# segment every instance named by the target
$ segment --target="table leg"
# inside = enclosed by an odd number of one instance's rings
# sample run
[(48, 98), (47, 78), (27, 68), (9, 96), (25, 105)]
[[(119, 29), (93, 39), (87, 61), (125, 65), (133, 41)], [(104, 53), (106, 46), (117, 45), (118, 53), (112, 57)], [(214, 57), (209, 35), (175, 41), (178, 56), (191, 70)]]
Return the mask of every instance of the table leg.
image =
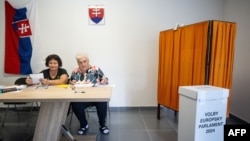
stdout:
[(61, 125), (65, 123), (67, 115), (69, 104), (69, 102), (42, 102), (40, 107), (39, 114), (36, 125), (35, 132), (33, 139), (33, 141), (59, 141), (61, 136)]

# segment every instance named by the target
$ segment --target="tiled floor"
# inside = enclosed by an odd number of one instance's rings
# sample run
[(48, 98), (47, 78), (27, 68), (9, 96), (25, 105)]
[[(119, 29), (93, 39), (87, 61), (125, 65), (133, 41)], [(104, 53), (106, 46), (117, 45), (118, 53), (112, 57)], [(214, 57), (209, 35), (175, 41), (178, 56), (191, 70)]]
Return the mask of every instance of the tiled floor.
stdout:
[[(89, 129), (86, 134), (97, 134), (97, 141), (167, 141), (165, 140), (173, 141), (177, 141), (178, 119), (178, 113), (175, 117), (173, 111), (162, 106), (161, 113), (161, 118), (159, 121), (156, 117), (157, 111), (157, 107), (145, 107), (125, 108), (119, 107), (121, 108), (111, 108), (110, 112), (110, 116), (107, 117), (107, 124), (110, 129), (110, 135), (102, 135), (99, 131), (98, 126), (98, 122), (96, 113), (93, 109), (89, 113)], [(28, 127), (27, 126), (27, 113), (23, 112), (22, 111), (19, 121), (16, 112), (9, 112), (7, 120), (4, 127), (0, 126), (0, 136), (3, 141), (31, 141), (34, 130), (38, 112), (33, 112), (32, 118)], [(70, 129), (72, 134), (76, 134), (76, 130), (79, 128), (79, 124), (74, 115), (70, 128), (69, 125), (69, 116), (65, 125)], [(227, 121), (227, 124), (235, 124), (239, 123), (237, 120), (229, 118)], [(3, 108), (0, 111), (0, 117), (3, 118), (4, 112)], [(2, 118), (1, 121), (2, 124)]]

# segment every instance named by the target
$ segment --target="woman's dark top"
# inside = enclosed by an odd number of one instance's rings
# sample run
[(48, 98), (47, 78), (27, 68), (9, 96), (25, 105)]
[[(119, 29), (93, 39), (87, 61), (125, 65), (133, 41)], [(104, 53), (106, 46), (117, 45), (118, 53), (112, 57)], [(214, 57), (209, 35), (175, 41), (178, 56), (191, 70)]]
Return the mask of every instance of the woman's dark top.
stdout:
[(60, 76), (64, 74), (67, 74), (65, 75), (69, 76), (66, 70), (62, 68), (59, 68), (57, 74), (55, 78), (51, 78), (49, 73), (49, 69), (42, 70), (41, 73), (43, 73), (45, 79), (52, 80), (60, 79)]

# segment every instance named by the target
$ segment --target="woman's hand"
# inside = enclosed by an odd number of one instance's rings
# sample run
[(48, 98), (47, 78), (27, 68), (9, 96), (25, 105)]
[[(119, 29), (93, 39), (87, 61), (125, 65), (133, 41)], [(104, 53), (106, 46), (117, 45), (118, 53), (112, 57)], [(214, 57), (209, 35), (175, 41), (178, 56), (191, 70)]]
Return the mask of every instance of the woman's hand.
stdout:
[(108, 78), (106, 77), (104, 77), (101, 81), (97, 80), (97, 83), (102, 84), (108, 84), (109, 82), (108, 83)]
[(101, 82), (101, 84), (108, 84), (109, 82), (108, 83), (108, 78), (106, 76)]
[(76, 85), (74, 84), (78, 81), (74, 80), (70, 80), (70, 84), (72, 85)]
[(50, 80), (48, 79), (41, 78), (40, 81), (42, 85), (50, 85)]

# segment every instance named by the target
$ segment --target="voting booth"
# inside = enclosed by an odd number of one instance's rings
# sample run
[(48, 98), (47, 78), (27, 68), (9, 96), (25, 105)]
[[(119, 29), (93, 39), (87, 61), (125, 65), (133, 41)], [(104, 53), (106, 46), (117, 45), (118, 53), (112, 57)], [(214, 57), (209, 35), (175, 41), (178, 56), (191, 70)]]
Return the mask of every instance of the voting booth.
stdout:
[(227, 101), (229, 93), (229, 89), (222, 88), (208, 85), (198, 85), (194, 86), (180, 86), (178, 92), (179, 90), (179, 106), (178, 137), (178, 141), (223, 141), (224, 137), (224, 125), (226, 121)]

